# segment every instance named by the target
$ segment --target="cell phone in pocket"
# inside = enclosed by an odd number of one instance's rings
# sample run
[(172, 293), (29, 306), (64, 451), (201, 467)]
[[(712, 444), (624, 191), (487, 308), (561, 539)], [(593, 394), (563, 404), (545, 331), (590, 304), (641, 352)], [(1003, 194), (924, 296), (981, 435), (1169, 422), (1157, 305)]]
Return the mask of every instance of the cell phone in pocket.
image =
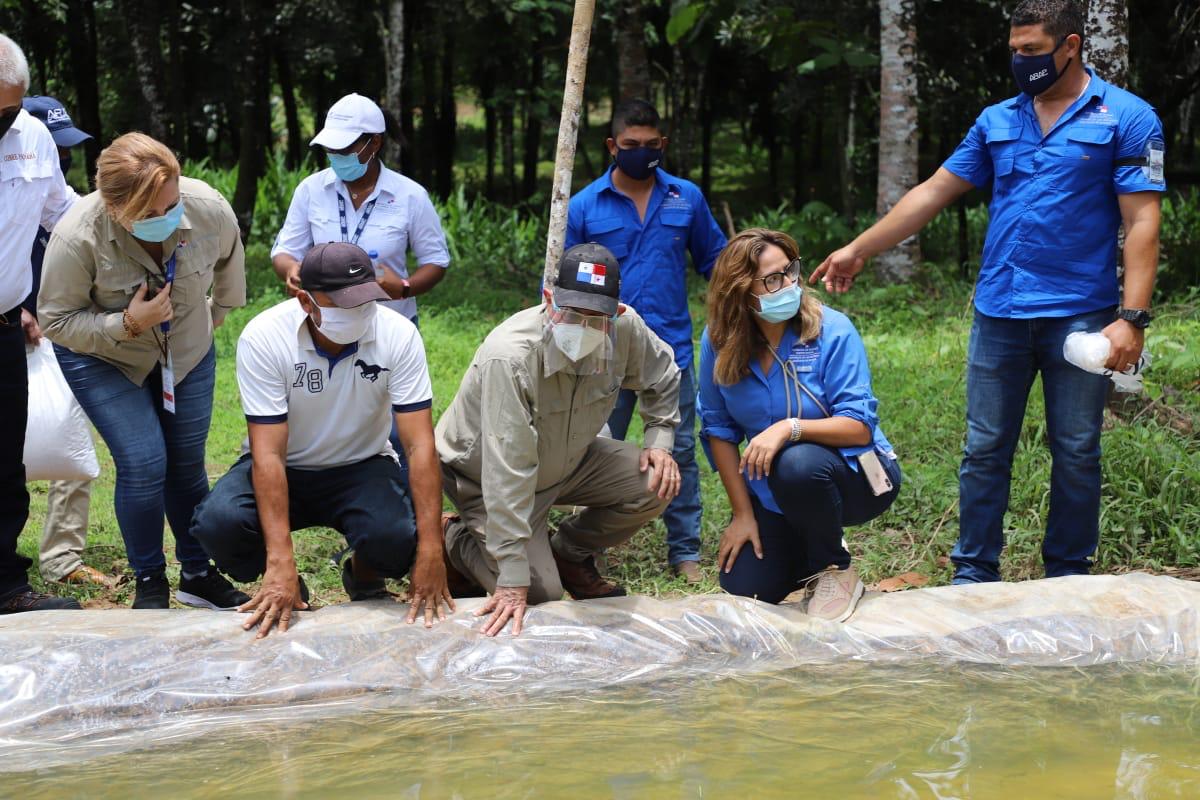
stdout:
[(885, 494), (893, 489), (893, 484), (876, 451), (873, 449), (858, 456), (860, 466), (872, 492), (876, 497)]

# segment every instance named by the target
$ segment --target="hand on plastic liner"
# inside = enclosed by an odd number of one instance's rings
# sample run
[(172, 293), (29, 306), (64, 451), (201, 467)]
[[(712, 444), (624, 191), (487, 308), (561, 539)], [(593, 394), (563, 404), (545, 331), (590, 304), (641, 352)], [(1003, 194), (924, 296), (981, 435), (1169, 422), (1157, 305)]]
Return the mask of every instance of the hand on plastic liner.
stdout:
[(411, 576), (409, 596), (410, 608), (406, 621), (410, 624), (414, 623), (423, 608), (425, 628), (433, 627), (435, 613), (438, 621), (444, 621), (446, 616), (443, 604), (453, 613), (456, 609), (455, 604), (448, 587), (446, 570), (440, 541), (436, 550), (418, 552)]
[(238, 608), (239, 612), (252, 614), (249, 620), (243, 624), (243, 630), (249, 630), (255, 626), (259, 626), (256, 638), (260, 639), (268, 636), (272, 627), (277, 627), (280, 632), (287, 632), (295, 609), (308, 610), (308, 604), (301, 600), (298, 573), (294, 566), (289, 569), (268, 567), (260, 587), (251, 600)]
[(831, 293), (845, 293), (852, 287), (857, 275), (864, 269), (865, 259), (854, 249), (852, 245), (848, 245), (829, 255), (811, 274), (808, 281), (810, 285), (822, 279), (826, 290)]
[(672, 499), (679, 494), (681, 483), (681, 475), (677, 464), (670, 453), (666, 449), (656, 448), (648, 448), (642, 450), (640, 458), (640, 471), (645, 473), (648, 469), (652, 469), (649, 482), (649, 491), (656, 494), (660, 499)]
[(1144, 344), (1144, 330), (1138, 328), (1125, 320), (1116, 320), (1101, 331), (1111, 342), (1109, 357), (1105, 364), (1106, 368), (1118, 372), (1123, 372), (1136, 363), (1141, 355)]
[(790, 420), (781, 420), (768, 427), (752, 439), (742, 453), (738, 470), (752, 480), (768, 476), (775, 457), (790, 438), (792, 429)]
[(527, 605), (528, 586), (510, 587), (497, 586), (494, 592), (476, 614), (477, 617), (487, 614), (491, 615), (486, 621), (482, 632), (488, 636), (495, 636), (501, 632), (509, 620), (513, 621), (512, 636), (520, 635), (523, 624), (523, 618)]
[(752, 514), (742, 516), (734, 515), (723, 533), (719, 543), (717, 563), (719, 569), (729, 573), (742, 548), (747, 542), (751, 543), (756, 557), (761, 560), (764, 556), (756, 521)]

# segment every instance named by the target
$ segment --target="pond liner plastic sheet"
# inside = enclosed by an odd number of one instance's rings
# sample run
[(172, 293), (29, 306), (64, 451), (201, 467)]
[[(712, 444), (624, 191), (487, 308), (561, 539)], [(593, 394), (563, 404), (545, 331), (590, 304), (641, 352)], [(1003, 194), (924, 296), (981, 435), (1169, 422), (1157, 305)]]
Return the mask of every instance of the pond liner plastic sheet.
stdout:
[(322, 717), (375, 708), (465, 708), (564, 693), (575, 695), (640, 684), (651, 699), (659, 686), (850, 661), (880, 663), (966, 663), (1015, 667), (1083, 667), (1106, 664), (1150, 664), (1200, 669), (1200, 583), (1133, 574), (1063, 578), (1022, 583), (945, 587), (865, 597), (852, 619), (844, 626), (811, 619), (798, 610), (718, 594), (666, 600), (636, 597), (584, 602), (561, 601), (530, 608), (522, 636), (483, 637), (473, 613), (482, 601), (463, 601), (454, 617), (430, 630), (404, 622), (407, 605), (384, 602), (339, 605), (304, 614), (290, 632), (258, 641), (239, 627), (239, 614), (187, 611), (40, 612), (0, 618), (0, 772), (42, 767), (198, 735), (223, 724)]

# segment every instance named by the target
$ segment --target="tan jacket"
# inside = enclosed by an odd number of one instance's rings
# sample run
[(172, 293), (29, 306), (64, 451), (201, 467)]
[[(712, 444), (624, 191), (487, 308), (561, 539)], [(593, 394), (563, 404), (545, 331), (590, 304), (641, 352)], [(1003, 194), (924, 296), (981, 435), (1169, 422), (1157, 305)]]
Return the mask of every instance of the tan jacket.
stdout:
[(671, 348), (654, 334), (631, 308), (618, 318), (613, 363), (610, 372), (598, 376), (544, 375), (543, 349), (544, 305), (517, 312), (491, 332), (476, 353), (451, 404), (439, 421), (435, 430), (438, 455), (447, 469), (481, 485), (487, 515), (486, 548), (499, 565), (499, 586), (528, 586), (530, 573), (524, 544), (531, 536), (530, 521), (536, 492), (555, 486), (572, 474), (613, 410), (620, 388), (637, 391), (646, 447), (671, 451), (680, 417), (678, 407), (680, 376)]
[[(109, 216), (97, 191), (77, 201), (55, 226), (45, 254), (38, 304), (38, 320), (45, 335), (55, 343), (81, 354), (96, 356), (120, 369), (134, 384), (141, 385), (160, 358), (158, 329), (130, 339), (123, 328), (122, 317), (139, 285), (152, 276), (151, 285), (162, 288), (165, 273), (128, 232)], [(236, 218), (226, 199), (202, 181), (181, 177), (179, 187), (185, 210), (179, 229), (163, 243), (164, 257), (177, 249), (176, 273), (171, 295), (174, 311), (170, 339), (176, 382), (181, 382), (209, 351), (213, 340), (213, 322), (222, 320), (230, 308), (245, 305), (244, 253)]]

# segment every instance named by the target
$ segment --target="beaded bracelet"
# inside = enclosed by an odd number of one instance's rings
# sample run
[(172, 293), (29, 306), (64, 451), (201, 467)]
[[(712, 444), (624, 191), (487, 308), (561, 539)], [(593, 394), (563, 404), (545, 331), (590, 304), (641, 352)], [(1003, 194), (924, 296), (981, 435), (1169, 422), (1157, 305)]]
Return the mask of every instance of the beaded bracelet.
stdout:
[(122, 324), (127, 335), (130, 339), (137, 338), (143, 331), (141, 327), (127, 309), (123, 311)]

